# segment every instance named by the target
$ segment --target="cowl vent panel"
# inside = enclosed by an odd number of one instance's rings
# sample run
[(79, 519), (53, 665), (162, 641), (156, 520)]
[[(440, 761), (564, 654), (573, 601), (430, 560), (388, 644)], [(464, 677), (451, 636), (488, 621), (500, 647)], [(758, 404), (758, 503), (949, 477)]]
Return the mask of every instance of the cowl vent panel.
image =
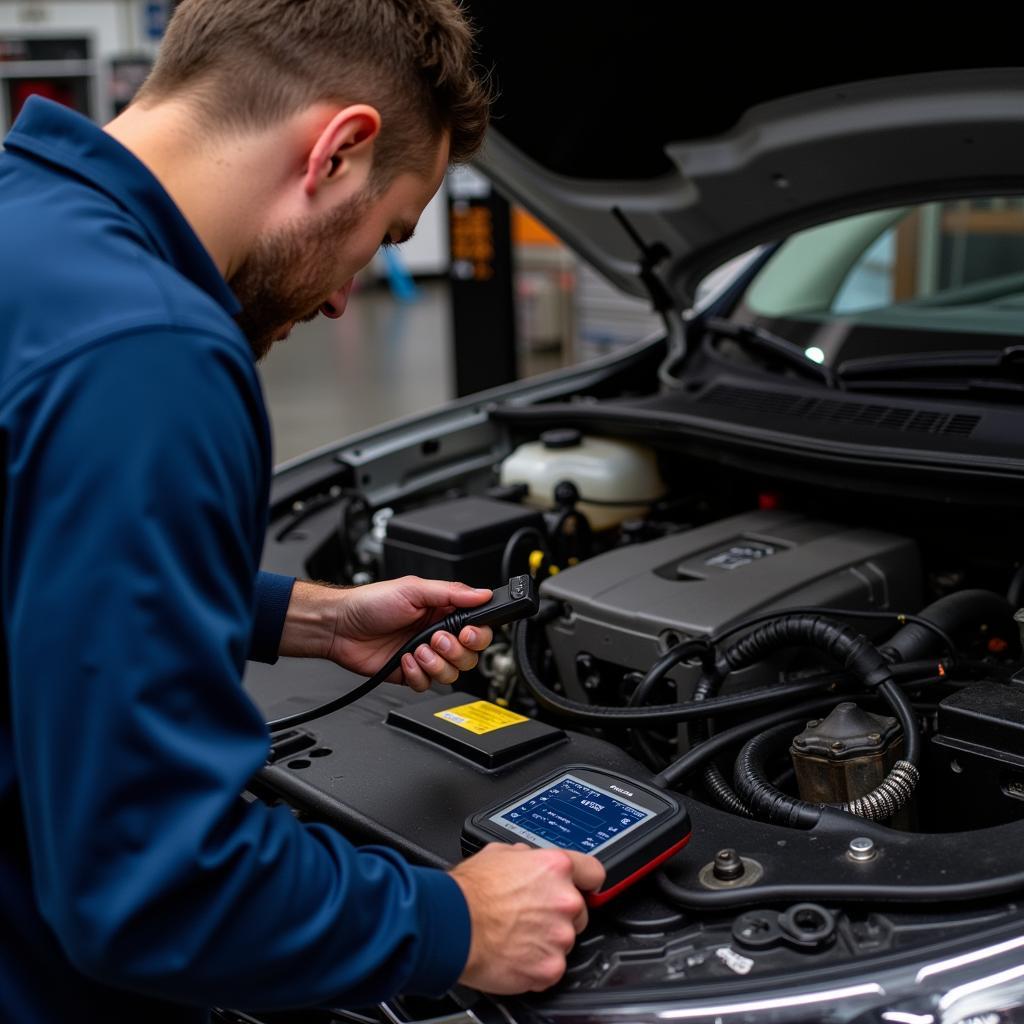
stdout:
[(935, 411), (833, 398), (816, 398), (750, 389), (734, 385), (719, 384), (705, 391), (697, 400), (698, 404), (708, 404), (760, 414), (780, 416), (811, 422), (860, 425), (896, 431), (942, 435), (949, 434), (965, 438), (970, 437), (981, 419), (980, 415), (946, 414)]

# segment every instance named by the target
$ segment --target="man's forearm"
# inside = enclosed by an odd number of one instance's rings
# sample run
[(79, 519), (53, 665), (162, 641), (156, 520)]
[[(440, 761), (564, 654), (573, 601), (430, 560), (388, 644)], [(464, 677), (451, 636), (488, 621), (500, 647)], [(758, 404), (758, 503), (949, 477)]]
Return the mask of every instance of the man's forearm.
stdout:
[(323, 658), (329, 657), (331, 645), (336, 633), (340, 593), (344, 589), (326, 584), (296, 580), (286, 614), (279, 651), (280, 656)]

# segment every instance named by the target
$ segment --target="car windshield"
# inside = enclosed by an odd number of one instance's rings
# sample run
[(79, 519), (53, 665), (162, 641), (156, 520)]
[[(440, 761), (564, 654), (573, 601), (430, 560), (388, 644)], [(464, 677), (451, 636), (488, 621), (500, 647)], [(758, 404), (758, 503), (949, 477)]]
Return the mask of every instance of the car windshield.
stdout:
[(731, 318), (736, 322), (761, 327), (798, 344), (812, 360), (834, 366), (851, 359), (907, 354), (1002, 349), (1024, 339), (1024, 197), (993, 197), (899, 207), (852, 216), (795, 234), (782, 243), (753, 280)]

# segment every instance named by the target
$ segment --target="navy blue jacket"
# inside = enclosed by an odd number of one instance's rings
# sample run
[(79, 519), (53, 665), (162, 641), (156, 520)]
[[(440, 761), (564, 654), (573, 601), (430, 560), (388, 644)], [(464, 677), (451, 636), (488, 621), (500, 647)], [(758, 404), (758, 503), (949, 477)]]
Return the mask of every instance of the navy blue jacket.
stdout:
[(46, 100), (32, 99), (18, 119), (0, 155), (0, 438), (4, 457), (0, 568), (0, 1019), (16, 1021), (194, 1021), (211, 1005), (266, 1009), (305, 1004), (363, 1005), (397, 992), (439, 993), (456, 980), (468, 955), (469, 921), (461, 891), (446, 873), (410, 866), (386, 848), (355, 848), (329, 828), (299, 824), (287, 810), (245, 801), (240, 794), (269, 752), (266, 726), (239, 684), (247, 654), (274, 659), (292, 580), (258, 574), (270, 479), (270, 433), (250, 347), (234, 323), (237, 301), (179, 210), (143, 164), (91, 122)]

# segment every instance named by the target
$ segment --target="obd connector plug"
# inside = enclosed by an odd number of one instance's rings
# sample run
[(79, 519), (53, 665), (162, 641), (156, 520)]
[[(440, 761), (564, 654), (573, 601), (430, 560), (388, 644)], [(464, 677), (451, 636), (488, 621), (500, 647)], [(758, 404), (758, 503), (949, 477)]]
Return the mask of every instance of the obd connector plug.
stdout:
[(494, 590), (491, 600), (479, 607), (458, 610), (429, 626), (395, 652), (377, 673), (347, 693), (326, 703), (267, 723), (271, 733), (296, 726), (331, 713), (356, 701), (382, 683), (398, 669), (404, 655), (412, 652), (422, 644), (428, 644), (435, 633), (442, 631), (457, 634), (467, 626), (500, 626), (533, 616), (539, 608), (539, 599), (534, 581), (528, 574), (511, 578), (506, 585)]

